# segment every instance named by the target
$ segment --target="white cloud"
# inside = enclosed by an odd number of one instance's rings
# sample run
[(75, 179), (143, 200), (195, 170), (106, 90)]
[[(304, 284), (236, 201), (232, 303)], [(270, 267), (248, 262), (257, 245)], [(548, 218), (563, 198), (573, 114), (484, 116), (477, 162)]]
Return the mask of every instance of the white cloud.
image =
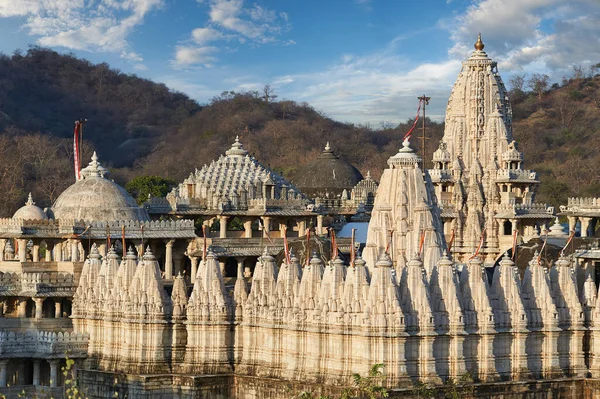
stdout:
[(244, 8), (244, 0), (212, 0), (210, 4), (209, 17), (212, 24), (238, 34), (246, 38), (260, 43), (264, 43), (276, 41), (276, 36), (285, 30), (289, 29), (288, 20), (288, 15), (285, 13), (278, 13), (255, 4), (249, 8)]
[(339, 63), (310, 74), (287, 75), (272, 79), (272, 85), (280, 97), (301, 101), (305, 101), (334, 119), (353, 122), (378, 124), (383, 121), (402, 122), (414, 117), (418, 101), (417, 97), (425, 93), (432, 98), (427, 116), (442, 121), (451, 87), (460, 69), (460, 62), (456, 60), (447, 60), (436, 63), (426, 63), (418, 65), (411, 65), (406, 61), (406, 57), (391, 53), (387, 47), (378, 52), (362, 56), (343, 55)]
[(535, 68), (550, 73), (563, 71), (570, 68), (573, 64), (583, 64), (596, 63), (600, 58), (600, 42), (596, 39), (600, 34), (600, 2), (596, 0), (572, 0), (568, 2), (561, 0), (485, 0), (473, 2), (464, 13), (458, 16), (452, 29), (452, 37), (455, 43), (450, 51), (451, 55), (463, 58), (472, 48), (477, 32), (481, 32), (489, 54), (499, 60), (504, 71), (510, 71)]
[(244, 7), (244, 0), (196, 0), (201, 4), (209, 4), (208, 14), (209, 18), (206, 26), (197, 28), (192, 31), (188, 41), (180, 44), (176, 49), (175, 59), (170, 62), (175, 69), (184, 66), (190, 66), (197, 63), (203, 64), (207, 58), (211, 63), (216, 61), (215, 57), (207, 54), (207, 44), (212, 43), (210, 54), (218, 51), (213, 42), (235, 40), (242, 44), (253, 44), (276, 43), (286, 46), (296, 44), (295, 40), (280, 40), (279, 37), (282, 33), (291, 29), (288, 14), (284, 12), (279, 12), (254, 4), (248, 7)]
[(192, 31), (192, 39), (196, 44), (201, 45), (220, 39), (224, 37), (223, 33), (217, 30), (210, 27), (205, 27), (203, 28), (197, 28)]
[(46, 46), (59, 46), (77, 50), (117, 52), (128, 54), (136, 54), (128, 51), (130, 45), (127, 38), (138, 25), (142, 24), (147, 13), (162, 6), (164, 0), (126, 0), (122, 1), (108, 0), (100, 0), (91, 2), (82, 0), (0, 0), (0, 18), (21, 17), (25, 19), (22, 27), (28, 34), (36, 37), (39, 44)]
[(216, 59), (213, 54), (219, 50), (215, 47), (210, 46), (198, 47), (177, 46), (175, 56), (174, 64), (178, 66), (187, 66), (197, 64), (203, 64), (208, 67), (217, 60)]
[(125, 59), (129, 61), (141, 63), (143, 61), (143, 57), (139, 54), (134, 52), (131, 52), (123, 51), (120, 56), (123, 59)]

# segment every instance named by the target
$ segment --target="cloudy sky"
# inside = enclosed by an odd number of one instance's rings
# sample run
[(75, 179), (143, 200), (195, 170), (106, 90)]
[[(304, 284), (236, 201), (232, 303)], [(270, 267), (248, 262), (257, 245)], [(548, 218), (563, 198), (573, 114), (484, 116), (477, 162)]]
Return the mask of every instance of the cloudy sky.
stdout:
[(225, 90), (259, 90), (269, 83), (280, 98), (307, 102), (334, 119), (359, 123), (399, 122), (414, 116), (418, 95), (426, 94), (432, 97), (430, 115), (438, 120), (443, 118), (447, 98), (460, 67), (460, 61), (470, 55), (478, 31), (482, 33), (487, 53), (497, 60), (505, 82), (513, 74), (541, 72), (549, 74), (555, 82), (571, 72), (573, 65), (589, 66), (600, 62), (600, 0), (287, 0), (0, 0), (0, 51), (8, 54), (34, 43), (63, 52), (72, 52), (93, 62), (106, 62), (114, 68), (167, 84), (172, 89), (184, 92), (202, 103)]

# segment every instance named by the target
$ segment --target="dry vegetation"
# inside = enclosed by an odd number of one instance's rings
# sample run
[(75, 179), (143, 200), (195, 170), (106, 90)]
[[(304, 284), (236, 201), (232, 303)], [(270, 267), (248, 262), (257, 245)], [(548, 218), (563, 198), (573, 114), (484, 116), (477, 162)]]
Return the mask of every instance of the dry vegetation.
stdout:
[[(111, 69), (105, 64), (94, 65), (87, 61), (33, 46), (27, 53), (0, 57), (0, 188), (4, 194), (0, 199), (0, 216), (10, 216), (25, 200), (31, 190), (40, 206), (49, 206), (59, 193), (73, 181), (71, 138), (74, 120), (85, 116), (89, 121), (85, 130), (84, 160), (94, 148), (98, 150), (101, 160), (111, 168), (114, 179), (123, 185), (138, 175), (156, 175), (179, 181), (196, 168), (210, 162), (229, 147), (236, 135), (240, 135), (246, 148), (262, 162), (287, 175), (317, 156), (329, 140), (340, 155), (354, 164), (364, 173), (369, 169), (375, 178), (379, 177), (389, 157), (401, 146), (401, 138), (412, 121), (395, 126), (365, 126), (336, 122), (304, 103), (278, 99), (276, 93), (268, 86), (261, 92), (224, 92), (205, 105), (200, 105), (183, 94), (170, 91), (165, 86)], [(575, 68), (573, 76), (549, 87), (548, 78), (541, 75), (515, 77), (510, 83), (513, 102), (516, 139), (526, 158), (526, 167), (540, 172), (543, 182), (538, 199), (554, 204), (564, 203), (568, 195), (598, 195), (600, 191), (600, 170), (594, 166), (600, 162), (600, 152), (595, 138), (600, 132), (600, 77), (593, 68), (588, 72)], [(429, 135), (427, 153), (432, 155), (443, 132), (443, 124), (428, 121)]]

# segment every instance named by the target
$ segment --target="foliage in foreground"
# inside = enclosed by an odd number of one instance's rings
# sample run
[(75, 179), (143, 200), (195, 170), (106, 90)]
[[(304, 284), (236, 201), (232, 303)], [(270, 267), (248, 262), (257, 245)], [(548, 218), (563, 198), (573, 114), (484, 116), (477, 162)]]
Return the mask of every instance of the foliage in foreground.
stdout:
[[(354, 388), (349, 389), (345, 389), (339, 397), (339, 399), (368, 399), (387, 398), (389, 395), (388, 391), (381, 384), (385, 377), (383, 364), (374, 364), (371, 368), (366, 376), (362, 376), (357, 373), (353, 374)], [(317, 395), (309, 391), (304, 391), (295, 396), (296, 399), (334, 399), (334, 397), (329, 395)]]

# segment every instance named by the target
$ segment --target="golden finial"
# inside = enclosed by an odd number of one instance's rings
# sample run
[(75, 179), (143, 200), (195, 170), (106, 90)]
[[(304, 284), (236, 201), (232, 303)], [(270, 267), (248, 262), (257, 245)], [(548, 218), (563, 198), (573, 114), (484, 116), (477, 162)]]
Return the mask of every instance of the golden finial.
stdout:
[(481, 32), (480, 34), (479, 32), (477, 41), (474, 46), (476, 50), (480, 51), (484, 49), (484, 45), (481, 39)]

